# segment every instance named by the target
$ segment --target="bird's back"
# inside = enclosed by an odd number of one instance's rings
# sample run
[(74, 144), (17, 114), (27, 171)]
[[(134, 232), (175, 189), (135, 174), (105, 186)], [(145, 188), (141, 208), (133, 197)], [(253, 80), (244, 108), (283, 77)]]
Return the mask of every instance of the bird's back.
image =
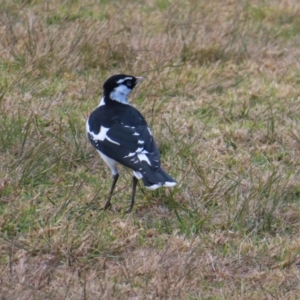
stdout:
[(127, 126), (135, 127), (136, 126), (148, 126), (145, 119), (139, 111), (130, 105), (127, 105), (116, 102), (111, 104), (99, 106), (92, 112), (88, 120), (90, 128), (90, 130), (97, 134), (102, 126), (109, 128), (117, 124), (121, 124)]

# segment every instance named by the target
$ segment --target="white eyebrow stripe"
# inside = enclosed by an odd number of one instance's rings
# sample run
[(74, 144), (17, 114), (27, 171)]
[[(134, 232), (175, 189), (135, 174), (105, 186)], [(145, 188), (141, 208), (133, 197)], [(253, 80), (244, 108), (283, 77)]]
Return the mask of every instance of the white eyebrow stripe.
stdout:
[(125, 78), (118, 80), (116, 83), (120, 84), (129, 79), (130, 80), (132, 80), (132, 77), (125, 77)]

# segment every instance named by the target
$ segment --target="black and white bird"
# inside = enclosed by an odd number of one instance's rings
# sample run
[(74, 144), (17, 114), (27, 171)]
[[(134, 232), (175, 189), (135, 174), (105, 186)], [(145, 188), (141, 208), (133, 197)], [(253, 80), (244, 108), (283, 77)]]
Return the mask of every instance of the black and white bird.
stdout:
[(102, 158), (106, 163), (112, 172), (113, 180), (109, 195), (104, 210), (111, 206), (110, 202), (119, 174), (115, 163), (119, 163), (133, 170), (133, 179), (131, 203), (128, 212), (132, 210), (134, 203), (137, 181), (141, 179), (147, 189), (153, 190), (163, 186), (166, 187), (171, 187), (176, 185), (176, 181), (161, 168), (160, 161), (160, 154), (153, 137), (150, 129), (145, 119), (139, 111), (129, 104), (127, 98), (132, 90), (144, 77), (137, 77), (123, 74), (119, 74), (111, 77), (103, 84), (103, 96), (99, 105), (90, 115), (86, 124), (87, 136), (90, 142), (96, 149)]

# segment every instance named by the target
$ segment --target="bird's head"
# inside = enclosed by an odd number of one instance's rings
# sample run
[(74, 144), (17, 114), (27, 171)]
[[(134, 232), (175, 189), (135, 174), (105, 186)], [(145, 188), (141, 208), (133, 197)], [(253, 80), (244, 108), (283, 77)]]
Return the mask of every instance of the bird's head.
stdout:
[(119, 74), (113, 76), (106, 80), (106, 81), (103, 86), (104, 94), (104, 96), (109, 98), (111, 100), (117, 101), (124, 104), (128, 104), (127, 98), (130, 93), (136, 85), (138, 83), (145, 78), (143, 77), (136, 77), (128, 75), (123, 74)]

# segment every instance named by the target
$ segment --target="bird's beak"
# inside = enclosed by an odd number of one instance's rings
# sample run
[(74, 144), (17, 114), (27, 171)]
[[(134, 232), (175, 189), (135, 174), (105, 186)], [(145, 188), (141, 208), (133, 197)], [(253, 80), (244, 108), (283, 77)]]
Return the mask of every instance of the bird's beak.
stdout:
[(136, 83), (138, 83), (143, 80), (147, 78), (145, 77), (136, 77)]

